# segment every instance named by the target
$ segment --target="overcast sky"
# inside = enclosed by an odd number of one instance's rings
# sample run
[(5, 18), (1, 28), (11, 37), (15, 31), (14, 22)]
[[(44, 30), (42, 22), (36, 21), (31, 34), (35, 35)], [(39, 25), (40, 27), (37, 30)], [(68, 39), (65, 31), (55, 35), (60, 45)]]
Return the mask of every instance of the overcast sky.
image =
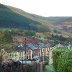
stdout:
[(7, 5), (13, 6), (21, 9), (27, 12), (39, 15), (48, 17), (49, 16), (72, 16), (72, 0), (0, 0), (0, 3)]

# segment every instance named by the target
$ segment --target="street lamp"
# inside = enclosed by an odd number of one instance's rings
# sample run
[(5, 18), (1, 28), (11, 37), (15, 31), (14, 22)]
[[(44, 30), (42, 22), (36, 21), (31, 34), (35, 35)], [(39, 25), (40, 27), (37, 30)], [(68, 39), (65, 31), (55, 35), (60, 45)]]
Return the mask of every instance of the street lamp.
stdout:
[[(22, 72), (23, 70), (23, 59), (25, 59), (25, 72), (27, 72), (26, 67), (26, 58), (27, 60), (26, 55), (26, 38), (24, 38), (24, 45), (20, 45), (23, 46), (21, 47), (25, 49), (22, 49), (25, 51), (23, 55), (23, 50), (22, 52)], [(25, 53), (25, 58), (23, 57), (24, 55)]]

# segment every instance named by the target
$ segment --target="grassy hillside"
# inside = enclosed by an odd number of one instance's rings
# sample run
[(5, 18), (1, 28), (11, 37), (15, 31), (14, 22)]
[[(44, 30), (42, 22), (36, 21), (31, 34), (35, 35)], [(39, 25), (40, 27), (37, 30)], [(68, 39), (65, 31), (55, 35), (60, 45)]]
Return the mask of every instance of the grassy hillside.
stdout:
[(45, 28), (44, 30), (44, 25), (41, 24), (41, 23), (31, 19), (32, 18), (29, 18), (23, 15), (21, 15), (22, 13), (21, 14), (17, 12), (19, 11), (16, 11), (20, 9), (16, 9), (12, 7), (10, 7), (0, 4), (0, 27), (7, 28), (17, 28), (31, 30), (40, 31), (40, 30), (44, 31), (48, 31), (48, 28)]
[(64, 21), (71, 22), (72, 21), (72, 17), (47, 17), (46, 20), (53, 22), (66, 22)]
[(72, 33), (72, 17), (44, 17), (32, 14), (30, 15), (35, 18), (36, 18), (42, 23), (49, 26), (51, 31), (66, 32)]
[(6, 28), (17, 28), (21, 29), (32, 30), (42, 32), (48, 32), (49, 31), (53, 33), (57, 33), (58, 34), (59, 33), (63, 35), (65, 35), (66, 33), (67, 37), (72, 37), (72, 33), (71, 35), (72, 31), (72, 17), (44, 17), (32, 14), (30, 14), (20, 9), (13, 7), (0, 4), (0, 27), (3, 28), (1, 27)]

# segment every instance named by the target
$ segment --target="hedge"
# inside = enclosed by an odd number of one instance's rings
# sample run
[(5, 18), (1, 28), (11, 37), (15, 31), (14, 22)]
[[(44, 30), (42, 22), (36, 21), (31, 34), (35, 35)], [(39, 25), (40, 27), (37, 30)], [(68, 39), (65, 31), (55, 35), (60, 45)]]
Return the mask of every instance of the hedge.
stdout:
[(70, 50), (66, 48), (55, 48), (57, 49), (53, 50), (53, 64), (56, 71), (57, 72), (72, 72), (72, 50)]

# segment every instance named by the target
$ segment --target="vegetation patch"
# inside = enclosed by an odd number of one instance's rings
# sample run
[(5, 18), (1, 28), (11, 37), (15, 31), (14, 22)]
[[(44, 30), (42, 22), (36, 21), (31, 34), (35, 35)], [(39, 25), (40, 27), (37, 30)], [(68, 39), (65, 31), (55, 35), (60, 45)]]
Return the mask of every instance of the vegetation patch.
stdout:
[(64, 48), (57, 48), (59, 49), (55, 49), (53, 52), (53, 64), (56, 71), (57, 72), (72, 72), (72, 50), (71, 50)]

